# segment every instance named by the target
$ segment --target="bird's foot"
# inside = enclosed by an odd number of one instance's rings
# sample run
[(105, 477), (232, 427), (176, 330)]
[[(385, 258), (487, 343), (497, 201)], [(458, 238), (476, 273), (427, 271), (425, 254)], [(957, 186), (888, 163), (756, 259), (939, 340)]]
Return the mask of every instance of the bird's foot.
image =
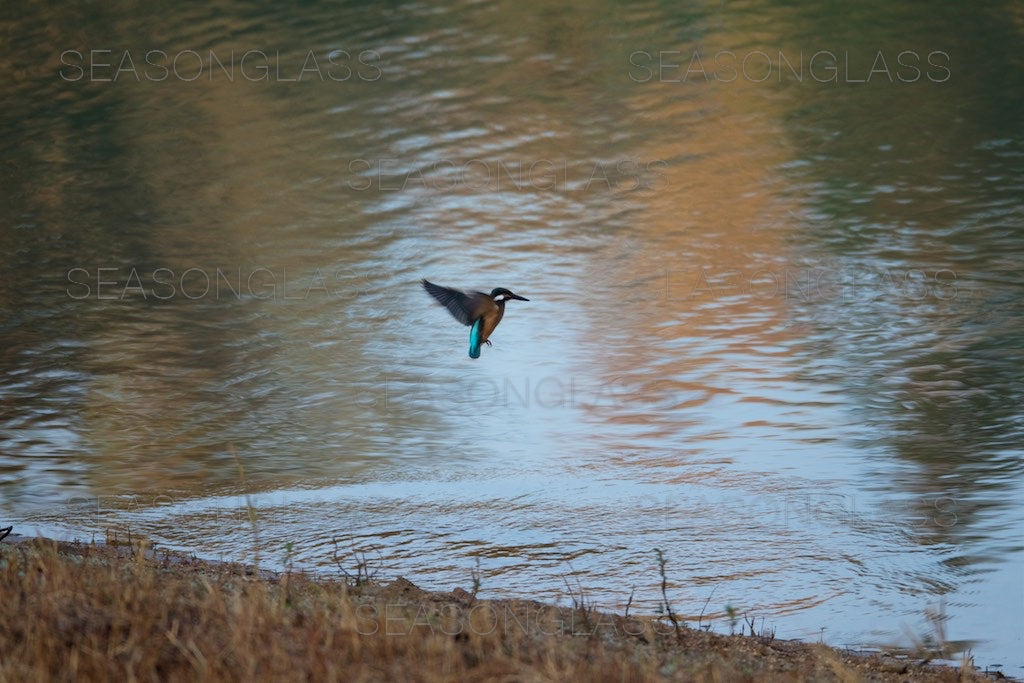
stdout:
[(485, 340), (485, 344), (490, 347), (492, 344), (489, 340)]

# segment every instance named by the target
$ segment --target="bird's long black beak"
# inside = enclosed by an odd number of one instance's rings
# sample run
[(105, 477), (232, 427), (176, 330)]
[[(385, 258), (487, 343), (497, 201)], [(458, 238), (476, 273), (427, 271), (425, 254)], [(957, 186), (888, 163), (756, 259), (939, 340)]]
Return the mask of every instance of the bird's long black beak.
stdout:
[(512, 293), (511, 295), (510, 293), (510, 298), (518, 300), (526, 301), (530, 300), (526, 298), (516, 294)]

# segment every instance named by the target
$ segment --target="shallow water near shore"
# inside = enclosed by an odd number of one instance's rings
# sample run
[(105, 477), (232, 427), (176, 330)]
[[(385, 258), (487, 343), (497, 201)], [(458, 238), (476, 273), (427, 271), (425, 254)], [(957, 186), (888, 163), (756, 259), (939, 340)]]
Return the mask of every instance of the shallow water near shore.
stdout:
[[(661, 594), (656, 548), (662, 550), (675, 611), (728, 631), (727, 605), (777, 628), (777, 635), (854, 646), (898, 642), (930, 632), (926, 611), (943, 610), (948, 638), (970, 645), (978, 663), (1023, 675), (1024, 400), (1024, 66), (1018, 51), (1024, 17), (1014, 3), (987, 3), (975, 12), (914, 2), (863, 10), (798, 12), (779, 3), (551, 7), (456, 2), (372, 10), (313, 3), (297, 14), (276, 6), (226, 4), (186, 13), (5, 9), (0, 16), (12, 50), (2, 63), (4, 181), (0, 192), (0, 526), (86, 540), (129, 531), (198, 555), (338, 573), (364, 558), (382, 577), (404, 575), (428, 589), (468, 588), (479, 562), (483, 592), (567, 600), (566, 580), (604, 608), (656, 610)], [(479, 361), (466, 358), (467, 332), (419, 289), (420, 278), (465, 288), (507, 287), (531, 300), (513, 302)]]

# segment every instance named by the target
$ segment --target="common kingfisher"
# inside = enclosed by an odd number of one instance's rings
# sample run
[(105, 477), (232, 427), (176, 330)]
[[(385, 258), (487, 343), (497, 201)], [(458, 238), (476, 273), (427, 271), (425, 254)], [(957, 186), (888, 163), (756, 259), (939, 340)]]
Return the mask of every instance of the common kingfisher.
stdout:
[(469, 357), (475, 359), (480, 356), (481, 344), (491, 345), (489, 338), (503, 317), (506, 302), (512, 299), (524, 301), (530, 300), (501, 287), (495, 288), (488, 294), (481, 292), (464, 292), (454, 289), (440, 286), (423, 279), (422, 284), (425, 290), (447, 309), (457, 320), (465, 325), (471, 326), (469, 348)]

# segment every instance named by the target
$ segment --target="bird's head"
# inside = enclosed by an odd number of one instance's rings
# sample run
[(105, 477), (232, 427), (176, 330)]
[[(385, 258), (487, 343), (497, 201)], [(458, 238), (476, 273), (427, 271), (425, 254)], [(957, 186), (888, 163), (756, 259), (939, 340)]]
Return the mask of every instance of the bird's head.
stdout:
[(496, 302), (503, 302), (512, 299), (524, 301), (530, 301), (527, 298), (520, 296), (505, 288), (497, 287), (490, 292), (490, 297)]

